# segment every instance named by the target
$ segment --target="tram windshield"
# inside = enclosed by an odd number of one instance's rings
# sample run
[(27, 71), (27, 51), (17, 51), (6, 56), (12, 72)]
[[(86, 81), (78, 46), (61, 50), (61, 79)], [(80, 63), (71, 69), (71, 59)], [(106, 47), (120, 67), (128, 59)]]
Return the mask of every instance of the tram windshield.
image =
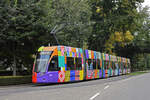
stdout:
[(39, 53), (38, 52), (36, 62), (34, 70), (34, 72), (46, 72), (46, 67), (47, 69), (48, 62), (52, 53), (52, 51), (44, 51)]

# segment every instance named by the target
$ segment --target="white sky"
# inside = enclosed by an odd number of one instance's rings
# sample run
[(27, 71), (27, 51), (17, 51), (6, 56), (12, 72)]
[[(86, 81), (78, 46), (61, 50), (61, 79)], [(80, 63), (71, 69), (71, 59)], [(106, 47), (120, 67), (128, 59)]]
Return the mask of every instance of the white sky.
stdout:
[(143, 2), (142, 5), (143, 7), (148, 6), (150, 7), (150, 0), (144, 0), (144, 4)]

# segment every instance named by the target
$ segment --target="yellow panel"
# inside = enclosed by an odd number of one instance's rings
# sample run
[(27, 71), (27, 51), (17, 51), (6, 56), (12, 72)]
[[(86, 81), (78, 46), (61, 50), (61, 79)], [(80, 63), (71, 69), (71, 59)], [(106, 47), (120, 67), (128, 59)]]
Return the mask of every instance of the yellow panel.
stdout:
[(80, 76), (80, 80), (83, 80), (83, 70), (80, 70), (80, 74), (79, 72)]
[(99, 78), (99, 70), (97, 70), (97, 78)]
[(91, 58), (91, 50), (88, 50), (89, 58), (90, 60)]
[(65, 71), (65, 82), (69, 82), (70, 80), (70, 71)]
[(61, 51), (58, 51), (58, 56), (61, 56)]
[(72, 57), (72, 52), (68, 53), (70, 54), (70, 57)]

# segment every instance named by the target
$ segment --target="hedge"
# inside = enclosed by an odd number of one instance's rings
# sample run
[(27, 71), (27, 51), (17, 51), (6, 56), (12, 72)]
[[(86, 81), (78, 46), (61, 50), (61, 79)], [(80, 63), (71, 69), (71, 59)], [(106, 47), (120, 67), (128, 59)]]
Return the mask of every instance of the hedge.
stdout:
[(7, 85), (13, 85), (22, 84), (31, 83), (32, 81), (32, 76), (30, 75), (26, 76), (0, 76), (0, 84), (1, 86), (4, 85), (2, 86)]
[[(0, 70), (0, 76), (9, 76), (13, 75), (13, 71)], [(32, 73), (29, 73), (33, 71), (28, 71), (30, 72), (26, 71), (17, 71), (17, 73), (16, 71), (17, 75), (23, 75), (21, 76), (26, 75), (30, 75)]]

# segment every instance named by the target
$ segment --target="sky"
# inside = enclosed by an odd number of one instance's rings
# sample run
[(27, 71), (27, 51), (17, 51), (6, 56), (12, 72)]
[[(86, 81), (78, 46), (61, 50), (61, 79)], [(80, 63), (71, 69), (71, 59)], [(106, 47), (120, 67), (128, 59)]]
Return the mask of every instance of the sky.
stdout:
[(150, 7), (150, 0), (144, 0), (144, 4), (143, 2), (142, 5), (143, 7), (148, 6)]

